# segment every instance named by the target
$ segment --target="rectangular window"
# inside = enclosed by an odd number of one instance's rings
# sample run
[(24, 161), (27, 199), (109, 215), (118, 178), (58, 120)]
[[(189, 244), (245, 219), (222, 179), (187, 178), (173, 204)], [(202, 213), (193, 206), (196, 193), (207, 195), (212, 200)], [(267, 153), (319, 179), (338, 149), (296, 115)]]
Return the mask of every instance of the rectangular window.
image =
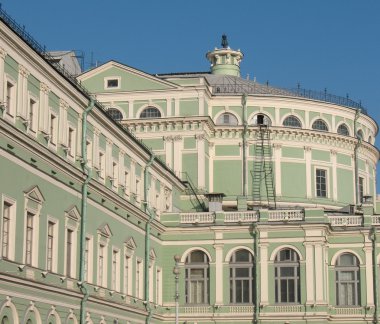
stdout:
[(112, 183), (114, 187), (115, 185), (115, 188), (118, 184), (118, 164), (115, 162), (113, 162), (112, 165)]
[(161, 304), (161, 269), (157, 269), (156, 272), (156, 302), (157, 304)]
[(2, 258), (7, 259), (9, 258), (9, 249), (10, 237), (9, 239), (10, 231), (11, 211), (12, 206), (9, 202), (4, 202), (3, 209), (3, 214), (2, 235)]
[(72, 243), (73, 235), (73, 230), (69, 229), (67, 229), (66, 254), (66, 275), (69, 277), (71, 277), (72, 273), (71, 274), (72, 262), (72, 251), (73, 245), (72, 247), (73, 241)]
[(359, 202), (361, 203), (363, 202), (364, 194), (364, 179), (363, 177), (359, 177), (358, 181), (358, 185), (359, 193), (358, 191), (359, 197)]
[(29, 102), (29, 129), (33, 131), (35, 130), (35, 123), (36, 105), (36, 101), (32, 99), (30, 99)]
[(34, 227), (33, 229), (34, 219), (34, 214), (30, 212), (27, 212), (26, 223), (26, 245), (25, 249), (26, 253), (25, 258), (25, 264), (30, 265), (32, 265), (32, 261), (33, 243), (33, 235)]
[(139, 201), (140, 199), (140, 180), (138, 179), (137, 178), (135, 182), (135, 186), (136, 200)]
[(130, 172), (126, 171), (124, 173), (124, 186), (125, 194), (128, 194), (129, 192), (130, 181), (129, 177), (129, 173)]
[(50, 221), (48, 222), (47, 239), (47, 271), (53, 272), (53, 255), (54, 235), (54, 229), (55, 223), (54, 223)]
[(141, 298), (142, 292), (141, 281), (142, 281), (140, 276), (142, 275), (142, 262), (141, 260), (137, 260), (136, 267), (136, 296), (139, 298)]
[(105, 246), (101, 244), (99, 246), (98, 264), (98, 284), (101, 286), (103, 286), (104, 265), (104, 250)]
[(323, 169), (316, 169), (316, 196), (319, 197), (327, 197), (327, 171)]
[(127, 254), (125, 257), (124, 272), (124, 292), (125, 294), (129, 294), (129, 280), (130, 262), (130, 258)]
[(104, 179), (105, 175), (105, 154), (103, 152), (99, 152), (99, 162), (98, 160), (99, 166), (99, 176)]
[(57, 119), (55, 115), (54, 114), (50, 114), (50, 143), (54, 145), (57, 143)]
[(90, 238), (86, 237), (85, 239), (85, 243), (84, 260), (84, 273), (83, 277), (86, 282), (89, 282), (89, 254), (90, 242)]
[(117, 277), (118, 273), (118, 252), (117, 250), (113, 250), (112, 257), (112, 290), (118, 290), (118, 279)]
[(86, 156), (88, 164), (91, 165), (92, 159), (93, 150), (92, 149), (92, 145), (91, 141), (87, 140), (86, 142), (87, 150), (86, 148), (87, 154), (87, 156)]
[(107, 82), (107, 88), (118, 88), (119, 86), (119, 80), (117, 79), (108, 79)]
[(75, 140), (75, 130), (73, 128), (69, 127), (68, 132), (68, 153), (72, 156), (74, 156), (75, 144), (74, 146)]
[(7, 81), (6, 90), (6, 112), (9, 114), (11, 114), (12, 110), (13, 100), (13, 92), (14, 88), (13, 84)]

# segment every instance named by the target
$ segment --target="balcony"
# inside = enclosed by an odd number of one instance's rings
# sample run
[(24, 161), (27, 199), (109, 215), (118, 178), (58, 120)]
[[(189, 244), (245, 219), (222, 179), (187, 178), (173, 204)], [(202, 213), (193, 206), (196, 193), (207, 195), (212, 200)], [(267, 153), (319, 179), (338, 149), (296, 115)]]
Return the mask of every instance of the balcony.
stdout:
[(268, 221), (272, 222), (279, 221), (300, 221), (304, 220), (304, 211), (302, 210), (295, 210), (291, 209), (293, 210), (272, 210), (268, 211)]
[(360, 216), (352, 215), (346, 215), (342, 216), (328, 216), (329, 221), (331, 225), (331, 226), (335, 226), (352, 227), (362, 226), (363, 217), (359, 215)]

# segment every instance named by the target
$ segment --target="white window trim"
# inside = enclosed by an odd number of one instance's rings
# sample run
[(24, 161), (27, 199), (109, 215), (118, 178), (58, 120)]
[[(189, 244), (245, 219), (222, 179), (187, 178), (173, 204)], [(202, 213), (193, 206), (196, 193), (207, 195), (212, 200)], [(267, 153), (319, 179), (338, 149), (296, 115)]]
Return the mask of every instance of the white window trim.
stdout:
[(120, 286), (120, 256), (121, 252), (119, 248), (115, 246), (112, 246), (112, 268), (113, 266), (113, 262), (114, 252), (118, 253), (117, 254), (116, 259), (116, 278), (113, 278), (114, 273), (113, 272), (113, 267), (112, 270), (112, 279), (111, 277), (112, 283), (115, 282), (115, 286), (110, 288), (112, 289), (119, 292), (121, 291)]
[[(135, 290), (136, 288), (135, 294), (139, 299), (143, 299), (143, 293), (144, 289), (143, 284), (143, 276), (144, 268), (143, 259), (141, 258), (136, 258), (136, 265), (135, 269), (136, 271), (135, 275), (136, 279), (136, 285)], [(138, 275), (138, 279), (137, 277)]]
[(87, 163), (89, 167), (92, 167), (93, 163), (94, 151), (93, 140), (89, 137), (86, 138), (86, 142), (87, 148), (86, 146), (87, 156)]
[[(48, 226), (49, 222), (50, 222), (54, 223), (53, 236), (53, 241), (52, 260), (52, 270), (50, 270), (54, 273), (58, 273), (58, 246), (59, 238), (58, 240), (59, 230), (59, 223), (58, 219), (51, 217), (53, 216), (48, 215), (47, 217), (46, 224), (47, 233), (46, 231), (46, 237), (47, 239), (48, 231)], [(47, 241), (46, 243), (46, 270), (47, 268)]]
[(125, 280), (125, 274), (126, 262), (128, 262), (128, 272), (127, 277), (128, 281), (126, 284), (124, 281), (124, 285), (123, 289), (125, 294), (131, 296), (133, 293), (132, 285), (133, 281), (132, 279), (134, 271), (133, 267), (134, 261), (133, 263), (134, 253), (135, 251), (127, 246), (125, 246), (124, 249), (124, 264), (123, 271), (124, 275), (123, 280)]
[(156, 270), (156, 292), (155, 296), (156, 300), (155, 299), (156, 304), (161, 305), (162, 305), (162, 269), (161, 267), (157, 267)]
[[(27, 129), (29, 133), (34, 134), (32, 135), (37, 136), (38, 124), (39, 118), (38, 114), (40, 109), (39, 108), (39, 99), (34, 94), (29, 91), (28, 90), (27, 103), (27, 119), (28, 120), (24, 121), (28, 123)], [(34, 105), (33, 116), (33, 121), (29, 120), (30, 112), (30, 103), (32, 99), (34, 102), (33, 107)], [(31, 127), (33, 124), (33, 128)]]
[[(14, 199), (8, 196), (2, 195), (1, 206), (1, 217), (0, 228), (2, 234), (3, 228), (2, 229), (3, 223), (3, 216), (4, 204), (7, 203), (11, 205), (10, 215), (9, 234), (8, 232), (9, 237), (8, 250), (8, 260), (12, 260), (13, 261), (15, 260), (16, 236), (16, 219), (17, 205), (17, 201)], [(1, 248), (0, 253), (2, 254), (3, 239), (1, 234), (0, 239), (1, 240), (0, 244)]]
[[(48, 111), (49, 111), (49, 134), (49, 147), (56, 151), (57, 150), (58, 142), (58, 137), (59, 119), (59, 115), (50, 107)], [(55, 120), (55, 125), (54, 134), (51, 134), (51, 116), (54, 116)]]
[(33, 226), (32, 241), (31, 254), (32, 252), (31, 266), (36, 267), (38, 267), (38, 256), (39, 248), (38, 250), (39, 242), (39, 228), (40, 230), (39, 224), (40, 212), (41, 211), (27, 207), (25, 208), (24, 219), (24, 242), (23, 261), (26, 265), (26, 240), (27, 234), (27, 214), (29, 213), (33, 214)]
[(13, 122), (15, 122), (16, 112), (17, 90), (17, 83), (15, 79), (9, 75), (5, 73), (4, 88), (4, 92), (3, 96), (4, 100), (4, 104), (6, 104), (7, 92), (7, 83), (13, 84), (12, 85), (12, 94), (11, 107), (9, 107), (9, 112), (7, 112), (7, 108), (5, 111), (3, 117), (7, 120)]
[[(325, 166), (315, 165), (314, 168), (314, 174), (313, 172), (314, 180), (314, 197), (318, 199), (330, 199), (331, 195), (330, 191), (330, 172), (329, 168)], [(317, 196), (317, 184), (316, 173), (317, 169), (325, 170), (326, 172), (326, 195), (325, 197)]]
[[(70, 160), (75, 161), (76, 149), (76, 144), (77, 138), (76, 140), (77, 134), (77, 130), (75, 126), (73, 124), (69, 123), (68, 122), (67, 131), (67, 146), (68, 150), (67, 152), (67, 156)], [(73, 130), (73, 136), (71, 145), (72, 147), (69, 146), (69, 137), (70, 129)]]
[(85, 278), (83, 279), (89, 283), (93, 283), (93, 267), (94, 249), (94, 239), (92, 235), (86, 235), (86, 239), (88, 239), (89, 243), (88, 253), (87, 268), (87, 273)]
[[(105, 77), (104, 80), (104, 89), (113, 89), (111, 90), (116, 89), (121, 89), (121, 77), (119, 76), (108, 76), (110, 77)], [(108, 81), (110, 81), (111, 80), (118, 80), (118, 86), (116, 87), (108, 87)]]

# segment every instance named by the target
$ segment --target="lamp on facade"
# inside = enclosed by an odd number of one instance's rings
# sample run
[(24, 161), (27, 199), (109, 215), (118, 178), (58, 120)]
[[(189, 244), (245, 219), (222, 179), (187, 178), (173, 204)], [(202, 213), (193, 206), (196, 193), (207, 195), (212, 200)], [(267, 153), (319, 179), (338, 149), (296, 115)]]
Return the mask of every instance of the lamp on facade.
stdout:
[(179, 277), (180, 271), (179, 267), (180, 257), (179, 255), (174, 255), (174, 257), (175, 265), (173, 269), (173, 273), (175, 276), (175, 324), (178, 324), (179, 322)]

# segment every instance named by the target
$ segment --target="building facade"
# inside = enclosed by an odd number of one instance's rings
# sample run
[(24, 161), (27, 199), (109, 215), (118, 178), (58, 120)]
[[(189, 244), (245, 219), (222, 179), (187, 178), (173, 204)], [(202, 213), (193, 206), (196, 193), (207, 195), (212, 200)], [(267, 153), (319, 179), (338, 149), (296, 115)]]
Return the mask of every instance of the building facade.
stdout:
[(74, 77), (69, 74), (2, 10), (0, 16), (0, 120), (1, 202), (0, 319), (1, 323), (240, 323), (377, 323), (379, 315), (379, 263), (377, 229), (380, 223), (376, 201), (376, 166), (379, 156), (374, 140), (378, 130), (377, 124), (360, 105), (346, 98), (298, 89), (281, 89), (240, 78), (240, 65), (244, 54), (229, 48), (225, 37), (222, 46), (205, 54), (211, 65), (211, 72), (152, 75), (113, 61)]

